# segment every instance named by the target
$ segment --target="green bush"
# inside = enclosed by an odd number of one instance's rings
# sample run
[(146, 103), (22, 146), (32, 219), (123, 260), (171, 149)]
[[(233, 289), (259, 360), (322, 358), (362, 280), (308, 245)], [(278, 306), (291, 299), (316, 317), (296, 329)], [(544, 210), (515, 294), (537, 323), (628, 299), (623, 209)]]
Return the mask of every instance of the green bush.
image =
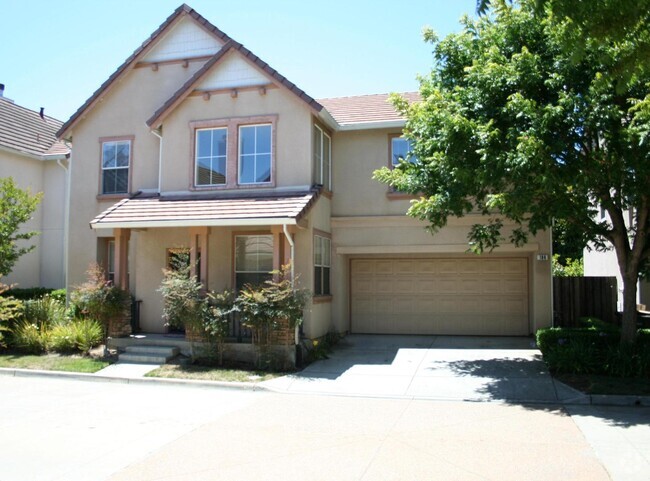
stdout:
[(41, 298), (27, 301), (25, 303), (23, 316), (25, 320), (38, 325), (53, 326), (67, 323), (67, 313), (65, 304), (47, 295)]
[(23, 320), (17, 322), (13, 329), (12, 336), (13, 344), (20, 350), (30, 353), (38, 354), (46, 351), (50, 343), (50, 331), (44, 326), (42, 326)]
[(536, 336), (537, 345), (544, 355), (552, 350), (570, 344), (575, 341), (583, 340), (586, 342), (592, 342), (600, 349), (604, 350), (608, 345), (616, 345), (620, 339), (620, 334), (616, 331), (602, 331), (591, 328), (545, 328), (537, 331)]
[(21, 318), (24, 307), (22, 301), (21, 301), (9, 296), (3, 296), (3, 293), (7, 291), (7, 286), (0, 284), (0, 348), (5, 348), (9, 346), (11, 342), (11, 332), (17, 319)]
[(548, 351), (544, 356), (546, 362), (551, 371), (561, 373), (590, 374), (600, 372), (602, 364), (602, 351), (593, 339), (585, 337), (576, 337), (561, 345)]
[(53, 289), (46, 288), (40, 287), (33, 287), (31, 288), (13, 288), (8, 290), (1, 295), (6, 296), (10, 296), (20, 300), (25, 300), (39, 299), (53, 292)]
[(49, 350), (63, 353), (68, 352), (77, 352), (86, 353), (102, 342), (102, 326), (96, 321), (88, 319), (74, 319), (76, 320), (60, 325), (54, 326), (51, 332)]
[(65, 288), (61, 288), (63, 289), (59, 289), (52, 291), (49, 295), (50, 297), (64, 304), (66, 303), (66, 300), (67, 292)]

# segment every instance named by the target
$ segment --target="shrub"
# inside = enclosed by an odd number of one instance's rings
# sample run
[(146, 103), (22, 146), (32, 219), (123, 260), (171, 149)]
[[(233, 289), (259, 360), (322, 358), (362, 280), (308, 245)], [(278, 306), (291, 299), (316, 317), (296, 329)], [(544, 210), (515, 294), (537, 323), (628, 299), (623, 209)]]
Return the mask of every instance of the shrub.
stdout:
[(40, 287), (34, 287), (30, 288), (14, 288), (7, 290), (4, 294), (0, 294), (0, 295), (9, 296), (13, 297), (17, 299), (26, 301), (27, 300), (39, 299), (53, 292), (53, 289), (46, 288)]
[(74, 330), (72, 322), (67, 324), (60, 324), (52, 327), (49, 338), (48, 350), (50, 350), (62, 353), (68, 353), (76, 350), (74, 335)]
[(66, 324), (54, 326), (51, 333), (49, 348), (57, 352), (72, 352), (77, 351), (85, 354), (97, 345), (101, 344), (103, 334), (101, 324), (94, 320), (81, 318), (83, 319), (76, 319)]
[(46, 351), (50, 342), (50, 331), (42, 326), (23, 320), (17, 322), (13, 330), (12, 335), (13, 342), (16, 347), (17, 348), (28, 353), (38, 354)]
[(545, 328), (537, 331), (536, 336), (536, 341), (539, 348), (545, 356), (552, 350), (578, 340), (582, 340), (593, 343), (600, 349), (604, 350), (607, 346), (619, 343), (620, 336), (617, 331), (602, 331), (590, 328)]
[(204, 329), (208, 342), (214, 345), (217, 353), (219, 366), (223, 364), (223, 357), (225, 345), (225, 338), (229, 335), (230, 320), (235, 311), (235, 296), (233, 291), (229, 290), (225, 290), (220, 293), (212, 292), (208, 294), (208, 305), (207, 314), (204, 320)]
[(4, 296), (3, 294), (8, 290), (8, 286), (0, 283), (0, 348), (6, 348), (10, 344), (9, 335), (11, 332), (15, 322), (21, 316), (24, 307), (22, 302), (10, 296)]
[(58, 289), (51, 292), (49, 295), (51, 298), (56, 300), (64, 304), (65, 304), (67, 295), (67, 292), (65, 288), (61, 288), (63, 289)]
[(49, 326), (64, 324), (67, 322), (67, 312), (64, 304), (47, 295), (41, 298), (27, 301), (25, 303), (23, 316), (25, 320), (35, 324)]
[(178, 328), (193, 329), (200, 332), (203, 328), (203, 322), (208, 301), (202, 296), (202, 285), (195, 276), (190, 276), (188, 267), (179, 270), (169, 269), (163, 269), (164, 278), (158, 290), (163, 296), (163, 318), (169, 326)]
[(563, 373), (590, 374), (599, 372), (602, 368), (602, 364), (603, 360), (602, 351), (593, 339), (585, 337), (576, 337), (550, 350), (544, 354), (544, 358), (550, 370), (554, 372)]

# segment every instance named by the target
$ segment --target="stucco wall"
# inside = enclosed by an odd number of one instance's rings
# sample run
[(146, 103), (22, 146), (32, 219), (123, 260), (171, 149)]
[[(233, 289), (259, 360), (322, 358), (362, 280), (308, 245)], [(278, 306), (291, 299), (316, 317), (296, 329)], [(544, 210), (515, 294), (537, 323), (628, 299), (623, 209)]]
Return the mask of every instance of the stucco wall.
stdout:
[(31, 220), (22, 226), (22, 230), (27, 231), (33, 230), (40, 233), (29, 241), (21, 241), (21, 245), (35, 245), (36, 249), (20, 258), (16, 264), (11, 274), (2, 278), (2, 282), (16, 285), (21, 288), (38, 287), (59, 288), (64, 286), (63, 241), (65, 202), (65, 171), (54, 161), (44, 161), (5, 151), (0, 151), (0, 177), (13, 177), (20, 189), (30, 189), (32, 194), (43, 192), (43, 197)]

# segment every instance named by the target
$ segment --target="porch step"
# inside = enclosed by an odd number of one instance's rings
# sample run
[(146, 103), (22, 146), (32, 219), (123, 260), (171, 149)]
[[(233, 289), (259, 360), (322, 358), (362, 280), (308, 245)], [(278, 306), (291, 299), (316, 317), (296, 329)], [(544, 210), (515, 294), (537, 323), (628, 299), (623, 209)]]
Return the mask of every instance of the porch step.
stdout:
[(164, 364), (179, 353), (179, 348), (174, 346), (137, 345), (126, 346), (124, 353), (120, 353), (118, 357), (118, 362), (157, 364)]

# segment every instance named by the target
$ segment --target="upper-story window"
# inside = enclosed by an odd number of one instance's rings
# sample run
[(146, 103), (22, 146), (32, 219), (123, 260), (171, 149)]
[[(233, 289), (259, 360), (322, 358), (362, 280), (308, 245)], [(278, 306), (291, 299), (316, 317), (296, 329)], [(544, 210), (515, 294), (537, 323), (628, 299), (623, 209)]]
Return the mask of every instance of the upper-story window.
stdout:
[(413, 150), (411, 141), (403, 137), (391, 137), (391, 167), (396, 167), (401, 161), (406, 160), (412, 162), (416, 162), (417, 158), (412, 154), (409, 158), (408, 156)]
[(313, 149), (314, 171), (314, 183), (322, 185), (326, 191), (332, 191), (331, 180), (331, 137), (318, 126), (314, 124), (313, 135)]
[(206, 129), (196, 130), (195, 163), (195, 186), (204, 186), (221, 185), (226, 184), (227, 158), (227, 151), (228, 129), (224, 128)]
[(108, 141), (102, 141), (102, 156), (101, 163), (102, 169), (101, 190), (101, 194), (125, 194), (129, 192), (129, 172), (131, 161), (131, 140), (112, 140)]
[(271, 182), (272, 150), (272, 128), (271, 124), (264, 124), (262, 125), (252, 125), (240, 126), (239, 131), (239, 184), (259, 184)]

